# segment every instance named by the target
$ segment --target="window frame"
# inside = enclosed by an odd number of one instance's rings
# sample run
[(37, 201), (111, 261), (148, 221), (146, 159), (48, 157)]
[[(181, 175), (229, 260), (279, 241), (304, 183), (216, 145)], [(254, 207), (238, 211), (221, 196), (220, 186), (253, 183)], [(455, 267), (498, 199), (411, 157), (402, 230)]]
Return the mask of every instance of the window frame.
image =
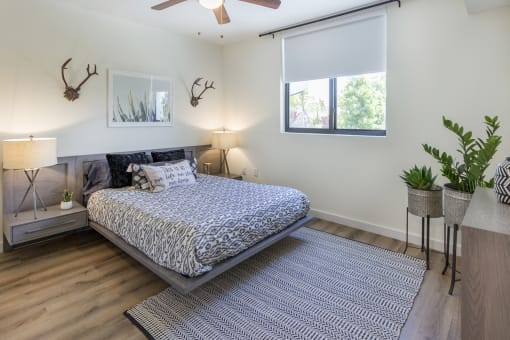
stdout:
[(369, 129), (337, 129), (337, 78), (329, 78), (329, 129), (311, 128), (290, 128), (290, 83), (285, 83), (284, 96), (285, 94), (285, 132), (296, 133), (321, 134), (338, 135), (366, 136), (385, 137), (387, 133), (387, 127), (383, 130)]

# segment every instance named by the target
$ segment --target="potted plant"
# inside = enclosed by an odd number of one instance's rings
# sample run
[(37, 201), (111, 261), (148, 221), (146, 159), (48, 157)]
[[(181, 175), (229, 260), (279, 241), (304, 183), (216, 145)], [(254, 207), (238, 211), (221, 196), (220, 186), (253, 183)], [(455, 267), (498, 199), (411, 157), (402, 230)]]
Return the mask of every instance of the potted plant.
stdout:
[(470, 131), (465, 132), (464, 128), (443, 116), (442, 118), (444, 127), (453, 132), (457, 137), (459, 144), (457, 151), (461, 157), (461, 161), (454, 160), (453, 156), (439, 150), (427, 144), (422, 145), (425, 151), (431, 155), (442, 165), (441, 170), (442, 175), (448, 179), (449, 183), (445, 185), (445, 209), (444, 213), (445, 217), (445, 224), (450, 225), (461, 224), (468, 206), (476, 187), (493, 187), (494, 183), (494, 179), (486, 180), (485, 173), (501, 142), (501, 136), (495, 135), (500, 126), (497, 116), (493, 117), (485, 116), (484, 119), (486, 137), (483, 141), (481, 138), (473, 138), (473, 133)]
[(73, 205), (72, 199), (73, 193), (67, 189), (64, 189), (62, 200), (60, 203), (60, 209), (64, 210), (71, 209)]
[(431, 168), (424, 166), (420, 168), (415, 165), (414, 167), (404, 172), (400, 177), (408, 186), (408, 211), (414, 215), (424, 217), (440, 217), (443, 215), (442, 202), (442, 188), (434, 184), (437, 176), (433, 176)]

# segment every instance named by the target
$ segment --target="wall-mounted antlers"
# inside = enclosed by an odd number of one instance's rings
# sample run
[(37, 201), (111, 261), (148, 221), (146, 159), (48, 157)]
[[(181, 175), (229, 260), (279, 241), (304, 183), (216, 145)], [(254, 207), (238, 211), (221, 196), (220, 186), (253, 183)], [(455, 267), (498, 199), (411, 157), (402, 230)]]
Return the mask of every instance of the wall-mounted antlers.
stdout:
[(98, 75), (97, 71), (97, 67), (95, 64), (93, 72), (90, 71), (90, 65), (91, 64), (87, 65), (87, 77), (75, 88), (69, 85), (66, 80), (64, 72), (67, 68), (66, 66), (71, 62), (72, 58), (70, 58), (62, 65), (61, 69), (62, 77), (65, 87), (64, 97), (70, 101), (73, 101), (79, 98), (81, 86), (86, 82), (94, 75)]
[(204, 85), (204, 88), (197, 97), (194, 93), (194, 90), (195, 86), (200, 87), (201, 87), (200, 81), (204, 79), (202, 78), (197, 78), (194, 82), (192, 86), (191, 93), (192, 96), (191, 100), (191, 104), (194, 108), (195, 107), (199, 104), (199, 100), (203, 99), (202, 96), (208, 89), (215, 89), (214, 85), (214, 81), (211, 81), (210, 85), (208, 81), (206, 81)]

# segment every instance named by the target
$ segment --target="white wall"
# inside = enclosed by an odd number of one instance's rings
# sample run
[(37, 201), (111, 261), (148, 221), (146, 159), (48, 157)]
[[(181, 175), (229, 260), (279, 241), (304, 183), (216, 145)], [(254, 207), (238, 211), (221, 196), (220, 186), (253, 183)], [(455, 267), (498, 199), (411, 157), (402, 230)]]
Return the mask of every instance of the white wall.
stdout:
[[(503, 144), (488, 174), (493, 174), (495, 164), (510, 153), (510, 9), (502, 9), (477, 15), (468, 15), (462, 0), (407, 0), (399, 7), (388, 6), (387, 124), (387, 138), (315, 135), (285, 134), (281, 132), (280, 40), (268, 38), (251, 40), (224, 48), (224, 57), (227, 127), (242, 131), (242, 148), (231, 150), (231, 170), (238, 173), (244, 168), (258, 168), (261, 176), (252, 180), (298, 187), (310, 196), (313, 210), (320, 216), (394, 237), (403, 238), (405, 230), (406, 189), (398, 177), (402, 170), (416, 164), (433, 165), (436, 172), (440, 168), (421, 148), (421, 144), (427, 142), (450, 151), (455, 151), (455, 138), (441, 126), (441, 115), (445, 114), (478, 133), (484, 132), (481, 123), (484, 115), (499, 115), (502, 122)], [(437, 219), (433, 224), (433, 239), (442, 241), (442, 225)], [(419, 233), (418, 219), (410, 219), (413, 234)], [(439, 242), (433, 242), (436, 248), (442, 249)]]
[(496, 9), (501, 7), (510, 6), (510, 0), (464, 0), (466, 8), (467, 8), (468, 12), (473, 13), (481, 12), (484, 11), (489, 10)]
[[(25, 137), (31, 134), (41, 137), (57, 137), (58, 155), (63, 156), (205, 144), (209, 142), (208, 131), (223, 126), (222, 48), (214, 45), (161, 30), (145, 27), (138, 24), (74, 9), (70, 7), (56, 7), (48, 0), (1, 0), (0, 6), (0, 138)], [(107, 128), (107, 70), (112, 69), (175, 77), (175, 106), (173, 127), (133, 128)], [(64, 87), (59, 68), (68, 57), (73, 57), (68, 73), (68, 81), (75, 86), (84, 78), (87, 63), (97, 64), (99, 76), (94, 76), (83, 86), (80, 98), (72, 103), (63, 98)], [(210, 90), (197, 108), (192, 108), (189, 104), (188, 88), (198, 75), (215, 81), (217, 91)]]

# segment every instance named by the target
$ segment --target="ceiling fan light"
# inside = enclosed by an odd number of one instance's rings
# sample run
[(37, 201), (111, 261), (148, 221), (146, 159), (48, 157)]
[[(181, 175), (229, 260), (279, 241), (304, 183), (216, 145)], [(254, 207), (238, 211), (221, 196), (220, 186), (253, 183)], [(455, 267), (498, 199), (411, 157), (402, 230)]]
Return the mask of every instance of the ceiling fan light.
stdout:
[(199, 4), (204, 7), (208, 9), (215, 9), (223, 5), (224, 0), (198, 0)]

